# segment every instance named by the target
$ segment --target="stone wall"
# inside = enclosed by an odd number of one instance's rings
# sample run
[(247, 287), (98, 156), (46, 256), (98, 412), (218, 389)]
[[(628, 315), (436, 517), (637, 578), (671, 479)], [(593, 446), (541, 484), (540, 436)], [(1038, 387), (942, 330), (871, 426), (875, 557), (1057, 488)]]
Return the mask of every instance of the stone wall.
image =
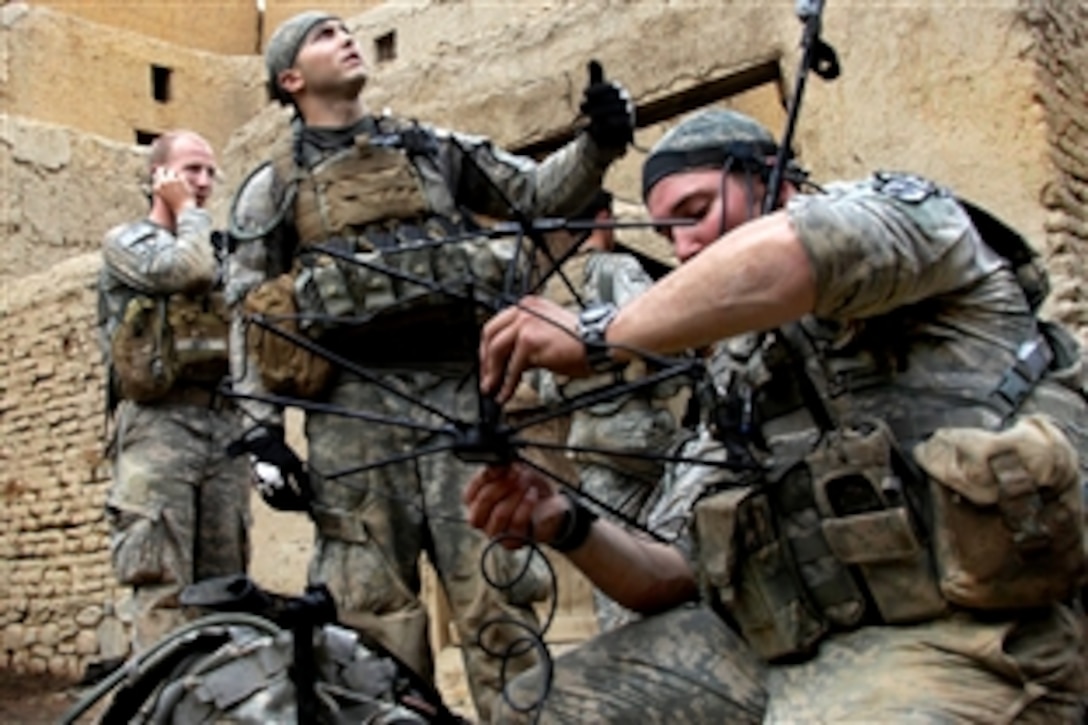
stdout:
[[(232, 130), (253, 116), (266, 102), (261, 60), (255, 56), (224, 56), (193, 49), (77, 18), (51, 9), (12, 3), (0, 6), (0, 106), (6, 114), (31, 118), (130, 144), (137, 142), (137, 134), (156, 134), (179, 125), (200, 131), (217, 149), (223, 145)], [(153, 65), (165, 70), (169, 78), (166, 100), (156, 100), (153, 82)]]

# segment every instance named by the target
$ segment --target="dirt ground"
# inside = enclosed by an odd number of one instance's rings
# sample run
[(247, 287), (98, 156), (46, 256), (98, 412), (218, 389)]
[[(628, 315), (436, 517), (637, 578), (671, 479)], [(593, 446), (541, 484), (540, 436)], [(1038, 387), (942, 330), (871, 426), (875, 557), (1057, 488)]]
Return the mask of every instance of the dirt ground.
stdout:
[(76, 696), (72, 694), (71, 683), (53, 678), (34, 676), (18, 676), (0, 670), (0, 722), (13, 725), (30, 725), (40, 723), (57, 723), (74, 704)]

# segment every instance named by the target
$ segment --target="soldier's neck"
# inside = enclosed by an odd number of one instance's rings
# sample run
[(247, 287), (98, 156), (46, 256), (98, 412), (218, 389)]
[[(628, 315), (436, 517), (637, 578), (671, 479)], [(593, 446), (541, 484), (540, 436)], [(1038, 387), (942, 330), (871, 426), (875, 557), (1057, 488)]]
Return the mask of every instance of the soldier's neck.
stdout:
[(368, 114), (368, 108), (360, 97), (352, 99), (341, 99), (329, 101), (309, 107), (299, 107), (306, 126), (324, 128), (340, 128), (349, 126), (354, 124)]
[(172, 233), (176, 233), (177, 220), (175, 216), (166, 205), (156, 200), (153, 204), (147, 216), (148, 220)]

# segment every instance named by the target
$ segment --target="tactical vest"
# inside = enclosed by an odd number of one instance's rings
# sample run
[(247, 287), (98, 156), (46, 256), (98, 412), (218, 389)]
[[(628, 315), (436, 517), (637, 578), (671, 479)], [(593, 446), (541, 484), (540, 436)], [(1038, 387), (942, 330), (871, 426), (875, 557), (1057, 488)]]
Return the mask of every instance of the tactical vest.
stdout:
[(167, 296), (129, 295), (119, 319), (110, 323), (109, 358), (122, 398), (147, 403), (162, 399), (177, 387), (193, 385), (211, 388), (220, 383), (228, 373), (229, 363), (227, 348), (229, 329), (229, 316), (222, 293), (192, 295), (179, 293)]
[[(295, 323), (299, 332), (318, 342), (325, 351), (366, 366), (458, 372), (470, 369), (476, 356), (475, 341), (479, 326), (491, 310), (476, 300), (498, 296), (510, 278), (523, 274), (531, 256), (510, 239), (490, 239), (455, 209), (435, 210), (426, 189), (420, 165), (435, 163), (436, 141), (428, 131), (382, 119), (376, 135), (360, 134), (352, 145), (305, 169), (293, 152), (280, 152), (272, 162), (277, 178), (286, 179), (295, 196), (287, 219), (297, 230), (298, 244), (290, 273), (294, 290)], [(271, 353), (249, 344), (263, 372), (268, 367), (284, 369), (289, 352)], [(271, 378), (264, 374), (265, 385), (274, 392), (290, 392)], [(248, 304), (254, 314), (260, 314), (260, 305)]]
[[(1088, 442), (1074, 433), (1088, 421), (1083, 382), (1069, 371), (1080, 362), (1073, 341), (1051, 325), (1039, 323), (1043, 338), (1026, 342), (1016, 363), (1004, 375), (960, 373), (949, 391), (958, 401), (912, 399), (906, 389), (886, 407), (855, 408), (856, 398), (869, 390), (895, 390), (896, 370), (904, 355), (898, 335), (913, 312), (906, 308), (872, 324), (848, 344), (820, 334), (811, 318), (768, 335), (750, 337), (741, 357), (756, 388), (731, 391), (732, 408), (718, 405), (713, 422), (721, 435), (760, 449), (773, 439), (773, 449), (760, 457), (767, 470), (756, 484), (723, 487), (699, 500), (694, 510), (703, 586), (728, 610), (754, 648), (769, 661), (807, 657), (827, 633), (874, 623), (911, 623), (938, 617), (953, 608), (999, 611), (1037, 607), (1069, 599), (1085, 577), (1084, 526), (1077, 451), (1088, 462)], [(1030, 255), (1012, 261), (1020, 284), (1045, 291), (1045, 278)], [(1043, 394), (1058, 396), (1049, 412), (1072, 423), (1065, 432), (1036, 410), (1033, 400)], [(1033, 310), (1043, 299), (1025, 290)]]

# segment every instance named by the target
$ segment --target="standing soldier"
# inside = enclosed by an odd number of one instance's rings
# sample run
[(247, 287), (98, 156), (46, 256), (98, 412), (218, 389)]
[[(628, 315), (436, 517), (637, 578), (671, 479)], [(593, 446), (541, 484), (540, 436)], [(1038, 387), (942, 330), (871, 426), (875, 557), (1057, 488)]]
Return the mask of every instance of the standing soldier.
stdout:
[[(434, 425), (436, 408), (464, 419), (474, 417), (479, 406), (473, 384), (477, 310), (406, 280), (410, 277), (499, 294), (515, 246), (472, 236), (471, 213), (493, 218), (510, 217), (516, 209), (530, 215), (570, 213), (599, 188), (605, 169), (631, 142), (634, 123), (629, 99), (620, 87), (603, 81), (590, 85), (582, 110), (590, 118), (589, 130), (541, 163), (507, 153), (484, 140), (369, 113), (361, 97), (369, 73), (358, 45), (340, 18), (310, 10), (285, 21), (274, 34), (265, 53), (271, 96), (296, 110), (292, 143), (248, 178), (234, 200), (231, 225), (235, 243), (227, 294), (237, 311), (231, 370), (243, 410), (254, 423), (240, 446), (250, 452), (267, 499), (275, 506), (308, 510), (318, 531), (308, 579), (326, 583), (334, 594), (342, 621), (376, 638), (424, 677), (434, 677), (425, 610), (420, 600), (419, 555), (426, 551), (446, 592), (463, 647), (468, 679), (480, 717), (487, 718), (503, 678), (527, 667), (535, 657), (526, 651), (505, 665), (495, 656), (537, 624), (527, 598), (490, 587), (479, 574), (485, 538), (465, 524), (459, 489), (471, 468), (448, 452), (430, 454), (407, 464), (363, 466), (443, 442), (409, 428), (362, 421), (328, 412), (332, 407)], [(303, 333), (376, 373), (368, 378), (344, 369), (331, 370), (305, 355), (276, 351), (275, 336), (246, 323), (246, 310), (267, 320), (296, 313)], [(269, 392), (321, 401), (323, 410), (307, 412), (308, 472), (284, 444), (281, 407), (252, 398)], [(344, 263), (327, 250), (330, 245), (359, 264)], [(409, 402), (425, 399), (429, 410)]]
[(192, 131), (178, 130), (159, 136), (150, 149), (151, 205), (147, 218), (111, 229), (104, 239), (100, 292), (100, 328), (109, 371), (108, 394), (119, 402), (112, 450), (113, 480), (107, 503), (113, 568), (120, 584), (131, 587), (131, 598), (121, 607), (123, 617), (132, 619), (134, 649), (143, 650), (187, 618), (177, 600), (184, 586), (206, 578), (244, 572), (248, 563), (249, 473), (244, 462), (228, 458), (224, 444), (239, 432), (237, 412), (214, 392), (228, 370), (226, 309), (216, 286), (219, 280), (210, 217), (205, 207), (215, 184), (216, 161), (209, 143)]

